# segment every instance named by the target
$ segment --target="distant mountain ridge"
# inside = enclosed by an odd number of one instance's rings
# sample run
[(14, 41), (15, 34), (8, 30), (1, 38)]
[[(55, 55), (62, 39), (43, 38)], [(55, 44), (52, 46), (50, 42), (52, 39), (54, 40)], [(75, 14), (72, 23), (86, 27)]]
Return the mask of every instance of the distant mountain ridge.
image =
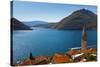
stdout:
[(32, 27), (33, 26), (40, 24), (46, 24), (46, 22), (42, 21), (35, 21), (25, 22), (23, 21), (25, 25)]
[(20, 21), (15, 18), (11, 18), (11, 29), (14, 30), (31, 30), (31, 28)]
[(39, 24), (32, 26), (34, 27), (38, 27), (49, 28), (53, 28), (51, 27), (57, 24), (55, 23), (47, 23), (43, 24)]

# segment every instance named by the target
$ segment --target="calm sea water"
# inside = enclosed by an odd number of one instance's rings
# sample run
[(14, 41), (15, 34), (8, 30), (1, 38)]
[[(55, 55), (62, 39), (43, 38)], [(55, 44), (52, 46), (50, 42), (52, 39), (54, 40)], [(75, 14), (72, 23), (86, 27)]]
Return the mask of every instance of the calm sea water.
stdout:
[[(48, 29), (38, 28), (34, 28), (34, 30), (26, 31), (14, 31), (13, 34), (13, 60), (14, 62), (25, 59), (26, 57), (27, 59), (31, 51), (33, 54), (33, 56), (45, 55), (47, 56), (52, 55), (57, 52), (60, 53), (65, 53), (68, 49), (69, 48), (76, 47), (80, 47), (81, 45), (80, 46), (81, 40), (81, 32), (83, 31), (79, 30), (56, 30)], [(97, 43), (97, 32), (94, 30), (88, 30), (87, 33), (87, 40), (88, 46), (91, 45), (96, 45)]]

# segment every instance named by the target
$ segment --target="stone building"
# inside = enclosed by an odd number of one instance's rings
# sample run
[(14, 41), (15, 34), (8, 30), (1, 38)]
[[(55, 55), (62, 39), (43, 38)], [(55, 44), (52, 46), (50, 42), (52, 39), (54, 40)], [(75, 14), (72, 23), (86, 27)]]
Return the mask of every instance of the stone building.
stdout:
[(84, 24), (83, 28), (82, 33), (81, 46), (81, 50), (84, 51), (87, 49), (87, 40), (86, 29), (86, 25)]

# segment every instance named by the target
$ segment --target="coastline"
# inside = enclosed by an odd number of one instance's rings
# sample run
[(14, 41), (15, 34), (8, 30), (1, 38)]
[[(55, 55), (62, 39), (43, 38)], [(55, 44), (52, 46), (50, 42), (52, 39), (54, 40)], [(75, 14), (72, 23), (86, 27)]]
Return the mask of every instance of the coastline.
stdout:
[[(92, 48), (94, 47), (90, 48), (87, 48), (87, 50), (82, 51), (79, 49), (70, 49), (63, 54), (59, 53), (56, 53), (51, 56), (43, 56), (45, 55), (37, 56), (32, 56), (32, 54), (30, 53), (28, 58), (27, 58), (24, 60), (17, 61), (15, 64), (12, 65), (16, 66), (31, 65), (36, 65), (51, 64), (56, 64), (65, 63), (69, 63), (84, 62), (97, 61), (97, 48)], [(30, 57), (31, 54), (31, 59)]]

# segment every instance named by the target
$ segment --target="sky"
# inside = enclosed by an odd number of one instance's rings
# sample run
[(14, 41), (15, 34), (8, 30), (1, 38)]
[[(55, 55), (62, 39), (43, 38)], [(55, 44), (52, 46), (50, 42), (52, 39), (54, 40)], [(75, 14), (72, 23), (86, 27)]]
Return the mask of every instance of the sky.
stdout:
[(73, 12), (80, 9), (87, 9), (95, 13), (96, 15), (97, 13), (97, 7), (95, 6), (90, 5), (92, 6), (89, 5), (78, 5), (66, 4), (48, 3), (36, 2), (32, 2), (28, 1), (30, 2), (26, 1), (13, 1), (13, 17), (21, 21), (27, 21), (25, 22), (32, 21), (41, 21), (50, 22), (54, 22), (54, 23), (59, 21), (63, 18), (68, 16), (69, 15)]

